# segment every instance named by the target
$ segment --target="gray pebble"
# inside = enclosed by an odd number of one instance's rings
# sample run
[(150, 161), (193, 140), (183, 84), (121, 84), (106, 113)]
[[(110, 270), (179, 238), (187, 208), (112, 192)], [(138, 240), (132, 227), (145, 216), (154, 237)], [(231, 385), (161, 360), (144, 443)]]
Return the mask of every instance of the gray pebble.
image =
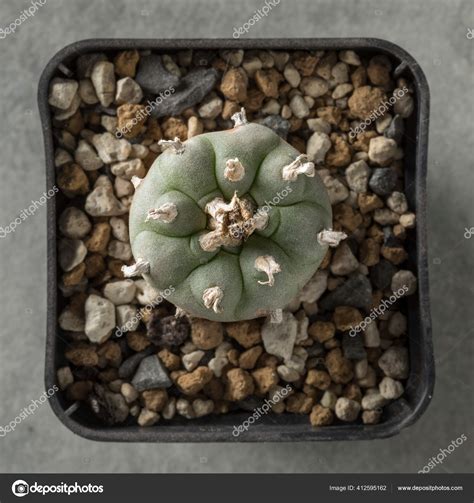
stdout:
[(378, 195), (382, 196), (386, 196), (390, 194), (395, 187), (397, 180), (397, 175), (394, 169), (389, 167), (387, 168), (377, 168), (374, 170), (369, 182), (369, 185), (372, 191)]
[(279, 115), (269, 115), (263, 119), (262, 124), (268, 127), (278, 134), (282, 138), (286, 140), (290, 126), (290, 123), (285, 119), (284, 119)]
[(407, 379), (409, 375), (409, 364), (408, 351), (406, 347), (392, 346), (385, 351), (378, 361), (379, 366), (385, 374), (385, 375), (394, 379)]
[(141, 361), (135, 374), (132, 380), (132, 385), (139, 391), (157, 388), (166, 388), (171, 387), (172, 383), (164, 366), (156, 355), (150, 355)]
[(325, 310), (331, 310), (338, 306), (350, 306), (370, 310), (372, 302), (372, 287), (367, 277), (359, 273), (354, 273), (341, 285), (334, 290), (325, 295), (319, 303), (320, 307)]
[(141, 57), (135, 79), (141, 88), (145, 93), (158, 95), (161, 92), (172, 87), (177, 87), (179, 82), (178, 77), (168, 72), (163, 65), (161, 57), (158, 55), (152, 55)]
[(389, 126), (383, 133), (385, 137), (392, 139), (398, 144), (400, 143), (403, 137), (404, 131), (404, 123), (403, 118), (399, 115), (395, 115), (391, 122)]

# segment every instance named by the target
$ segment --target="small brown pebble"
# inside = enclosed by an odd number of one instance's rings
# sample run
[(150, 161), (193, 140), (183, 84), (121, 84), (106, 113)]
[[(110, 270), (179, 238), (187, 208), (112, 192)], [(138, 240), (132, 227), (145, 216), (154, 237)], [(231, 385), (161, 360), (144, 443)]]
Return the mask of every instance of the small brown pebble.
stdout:
[(319, 60), (319, 57), (310, 54), (305, 52), (301, 52), (293, 54), (292, 62), (294, 66), (302, 76), (306, 77), (312, 75)]
[(97, 353), (99, 357), (104, 358), (108, 365), (115, 368), (119, 367), (122, 361), (122, 356), (120, 346), (117, 342), (113, 341), (108, 341), (102, 345), (98, 348)]
[(57, 183), (62, 192), (68, 197), (73, 197), (79, 195), (84, 195), (88, 193), (89, 189), (89, 181), (83, 169), (77, 164), (71, 164), (61, 167), (57, 176)]
[(327, 153), (325, 159), (325, 163), (331, 167), (337, 168), (346, 166), (350, 164), (352, 157), (351, 147), (349, 145), (340, 135), (336, 134), (332, 134), (331, 137), (332, 145), (330, 149)]
[(84, 261), (75, 267), (69, 272), (63, 274), (62, 279), (64, 286), (74, 286), (79, 284), (84, 276), (86, 268)]
[(312, 426), (326, 426), (332, 424), (334, 420), (334, 415), (332, 411), (328, 408), (326, 408), (318, 404), (313, 407), (310, 416), (310, 422)]
[(258, 359), (263, 352), (263, 348), (260, 346), (254, 346), (241, 354), (238, 361), (238, 367), (248, 370), (254, 368)]
[(332, 379), (335, 383), (339, 383), (346, 384), (353, 378), (352, 363), (342, 355), (342, 350), (339, 348), (334, 348), (326, 355), (325, 360), (326, 367)]
[(378, 136), (376, 131), (365, 131), (365, 132), (357, 134), (356, 140), (352, 144), (353, 149), (358, 152), (364, 152), (368, 153), (370, 144), (370, 140)]
[(395, 265), (399, 265), (407, 259), (408, 255), (404, 248), (400, 246), (394, 247), (383, 246), (381, 249), (381, 255)]
[(177, 378), (177, 384), (183, 393), (187, 395), (194, 395), (203, 389), (203, 388), (213, 377), (214, 375), (210, 368), (204, 366), (200, 366), (192, 372), (184, 374)]
[(380, 245), (374, 239), (368, 238), (361, 243), (359, 250), (359, 258), (360, 262), (369, 267), (377, 264), (380, 260)]
[(243, 400), (254, 392), (254, 384), (252, 378), (248, 372), (239, 368), (235, 368), (228, 371), (226, 375), (227, 379), (227, 385), (225, 395), (225, 399), (231, 401), (236, 401)]
[(367, 81), (367, 75), (366, 70), (364, 66), (360, 65), (352, 72), (351, 77), (351, 81), (355, 89), (356, 89), (362, 86), (365, 86)]
[(225, 324), (225, 328), (229, 337), (234, 339), (242, 346), (247, 349), (257, 344), (261, 341), (260, 325), (258, 321), (254, 320), (232, 323)]
[[(146, 125), (146, 130), (145, 137), (152, 140), (157, 141), (161, 140), (163, 137), (162, 131), (160, 126), (158, 122), (155, 118), (150, 117), (147, 122)], [(154, 153), (151, 150), (149, 155)]]
[(133, 351), (140, 352), (147, 348), (151, 343), (144, 333), (136, 331), (127, 332), (126, 336), (127, 344)]
[(204, 386), (203, 391), (208, 397), (215, 401), (221, 400), (224, 395), (224, 386), (221, 380), (214, 377)]
[(299, 414), (309, 414), (311, 411), (314, 404), (314, 399), (304, 393), (295, 393), (286, 400), (286, 410), (289, 412)]
[(234, 348), (227, 352), (227, 358), (230, 363), (234, 366), (239, 366), (239, 358), (240, 354), (238, 350)]
[(261, 69), (256, 72), (254, 77), (256, 83), (258, 87), (266, 97), (277, 98), (279, 97), (279, 90), (278, 88), (279, 84), (283, 79), (282, 75), (278, 71), (273, 68), (268, 69)]
[(166, 389), (153, 389), (149, 390), (143, 391), (141, 395), (144, 407), (154, 412), (161, 412), (165, 406), (168, 400), (168, 395)]
[(363, 319), (361, 314), (358, 309), (348, 306), (337, 306), (334, 311), (333, 318), (335, 324), (337, 329), (341, 331), (347, 331), (361, 323)]
[(361, 213), (365, 214), (375, 210), (376, 209), (383, 208), (384, 205), (382, 200), (378, 196), (374, 194), (358, 194), (358, 203)]
[(85, 245), (89, 252), (96, 252), (105, 253), (110, 239), (111, 232), (111, 228), (108, 222), (101, 222), (94, 225), (90, 235), (85, 241)]
[(371, 113), (381, 105), (387, 98), (382, 89), (366, 85), (356, 88), (348, 101), (348, 106), (353, 116), (360, 119), (364, 120), (369, 117)]
[(62, 367), (58, 369), (56, 374), (57, 376), (57, 381), (60, 389), (64, 391), (65, 390), (74, 382), (74, 377), (71, 371), (70, 367), (66, 366), (67, 367)]
[(248, 90), (247, 94), (247, 98), (244, 103), (244, 107), (246, 111), (253, 112), (259, 111), (261, 109), (263, 102), (265, 98), (265, 94), (257, 89), (253, 88)]
[(343, 392), (343, 396), (349, 399), (359, 402), (362, 400), (362, 392), (360, 388), (357, 384), (353, 383), (348, 383), (344, 388)]
[(63, 127), (72, 134), (74, 135), (78, 135), (84, 127), (84, 121), (81, 112), (78, 110), (75, 114), (68, 119), (64, 124)]
[(321, 107), (317, 109), (317, 114), (319, 118), (323, 119), (330, 124), (334, 126), (338, 125), (342, 117), (340, 108), (333, 106), (329, 106), (325, 107)]
[(137, 421), (139, 425), (143, 427), (147, 426), (151, 426), (155, 424), (159, 421), (160, 417), (161, 416), (157, 413), (146, 409), (142, 409), (138, 417)]
[(264, 367), (256, 369), (251, 373), (255, 381), (258, 393), (265, 394), (274, 386), (278, 383), (278, 375), (274, 368), (270, 367)]
[(138, 136), (143, 131), (147, 116), (144, 111), (146, 106), (138, 104), (127, 104), (120, 105), (117, 109), (117, 117), (118, 121), (117, 126), (117, 130), (121, 132), (124, 137), (129, 139)]
[(380, 422), (381, 414), (382, 416), (382, 411), (380, 410), (364, 410), (362, 414), (362, 420), (364, 424), (376, 424)]
[(165, 138), (169, 140), (177, 137), (183, 142), (187, 139), (188, 133), (187, 125), (180, 119), (172, 117), (170, 117), (162, 124), (162, 128), (163, 132)]
[(168, 370), (173, 371), (180, 369), (181, 362), (180, 357), (169, 350), (165, 348), (158, 352), (158, 356), (159, 358)]
[(331, 383), (331, 377), (326, 371), (322, 370), (310, 369), (307, 374), (305, 382), (307, 384), (321, 390), (327, 390)]
[(67, 399), (71, 401), (82, 401), (86, 400), (93, 387), (93, 383), (90, 381), (77, 381), (68, 386), (66, 394)]
[(390, 75), (390, 63), (386, 61), (384, 57), (375, 56), (371, 59), (367, 68), (367, 75), (372, 84), (376, 86), (380, 86), (385, 88), (389, 85), (391, 80)]
[(361, 214), (355, 211), (352, 207), (345, 203), (341, 203), (336, 206), (333, 210), (333, 216), (334, 220), (343, 226), (343, 227), (351, 232), (353, 232), (362, 224), (363, 220)]
[(269, 353), (263, 353), (258, 360), (257, 365), (257, 367), (270, 367), (274, 369), (276, 369), (279, 364), (278, 358), (276, 356), (268, 354)]
[(108, 259), (107, 262), (107, 266), (108, 270), (112, 275), (114, 277), (120, 279), (124, 279), (123, 271), (121, 270), (122, 268), (125, 264), (121, 260), (115, 259)]
[(239, 112), (241, 107), (240, 106), (237, 102), (233, 101), (226, 100), (224, 104), (222, 113), (221, 114), (223, 119), (226, 120), (230, 119), (235, 113)]
[(115, 73), (120, 77), (129, 77), (133, 78), (136, 73), (136, 67), (139, 60), (139, 54), (137, 50), (130, 50), (128, 51), (123, 51), (118, 53), (114, 59)]
[(72, 346), (67, 349), (65, 353), (66, 358), (72, 363), (77, 366), (94, 366), (98, 365), (99, 361), (99, 357), (97, 353), (97, 347), (90, 345), (82, 345)]
[(335, 333), (335, 326), (332, 322), (316, 321), (310, 325), (308, 329), (308, 333), (312, 339), (323, 343), (334, 337)]
[(224, 75), (221, 82), (220, 89), (226, 98), (235, 102), (243, 103), (247, 97), (248, 78), (246, 73), (243, 68), (230, 68)]
[(97, 253), (91, 253), (84, 259), (85, 267), (85, 276), (90, 279), (95, 278), (105, 271), (106, 267), (103, 257)]
[(191, 320), (191, 334), (192, 340), (198, 349), (207, 350), (215, 348), (223, 342), (223, 327), (222, 323), (198, 318), (196, 318)]

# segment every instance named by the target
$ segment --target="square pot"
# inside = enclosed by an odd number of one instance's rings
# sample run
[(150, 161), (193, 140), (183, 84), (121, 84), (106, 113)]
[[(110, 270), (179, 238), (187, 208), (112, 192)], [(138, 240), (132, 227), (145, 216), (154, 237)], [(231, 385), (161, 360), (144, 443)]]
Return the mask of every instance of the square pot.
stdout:
[[(410, 374), (403, 396), (385, 407), (382, 422), (375, 425), (351, 424), (312, 428), (307, 417), (293, 414), (271, 414), (263, 417), (244, 434), (237, 437), (232, 436), (233, 427), (248, 418), (249, 413), (241, 412), (192, 420), (176, 417), (169, 423), (160, 423), (152, 427), (143, 428), (136, 425), (107, 427), (100, 423), (86, 407), (68, 406), (65, 397), (58, 392), (49, 399), (54, 412), (66, 427), (84, 438), (102, 441), (153, 442), (213, 442), (242, 441), (246, 442), (338, 440), (363, 440), (388, 437), (396, 434), (419, 418), (431, 401), (434, 384), (434, 368), (429, 301), (426, 230), (426, 182), (429, 110), (429, 89), (424, 73), (412, 56), (396, 45), (380, 39), (365, 38), (340, 38), (336, 39), (250, 39), (243, 40), (223, 39), (196, 40), (192, 39), (165, 40), (143, 39), (95, 39), (76, 42), (59, 51), (49, 62), (43, 72), (39, 83), (38, 100), (44, 135), (47, 189), (55, 185), (54, 149), (51, 119), (48, 101), (49, 81), (58, 74), (58, 64), (67, 64), (82, 54), (89, 52), (103, 52), (131, 49), (147, 49), (166, 52), (188, 49), (214, 50), (219, 49), (328, 50), (353, 49), (362, 54), (386, 54), (394, 64), (396, 77), (404, 76), (414, 83), (416, 110), (406, 121), (405, 142), (405, 190), (409, 204), (417, 214), (416, 239), (407, 242), (408, 266), (415, 271), (418, 279), (418, 293), (405, 299), (408, 312), (408, 333), (410, 360)], [(56, 214), (62, 209), (58, 198), (49, 198), (47, 203), (48, 271), (48, 298), (45, 382), (47, 390), (56, 383), (56, 369), (64, 364), (64, 342), (60, 335), (57, 313), (60, 308), (57, 290)]]

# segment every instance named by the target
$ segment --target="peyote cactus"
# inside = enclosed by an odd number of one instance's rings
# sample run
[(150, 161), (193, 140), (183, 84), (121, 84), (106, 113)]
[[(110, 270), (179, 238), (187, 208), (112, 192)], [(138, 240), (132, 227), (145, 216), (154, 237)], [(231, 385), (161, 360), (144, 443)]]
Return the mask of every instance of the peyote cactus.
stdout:
[(158, 291), (174, 286), (174, 290), (167, 300), (176, 305), (178, 312), (212, 320), (229, 322), (255, 318), (283, 308), (293, 299), (316, 271), (330, 245), (336, 245), (345, 235), (331, 231), (332, 212), (326, 191), (312, 163), (270, 129), (262, 125), (247, 123), (244, 110), (233, 116), (235, 125), (232, 130), (201, 134), (182, 143), (178, 140), (160, 142), (167, 148), (157, 159), (143, 180), (133, 179), (136, 189), (130, 213), (130, 239), (136, 263), (123, 269), (127, 276), (141, 275)]

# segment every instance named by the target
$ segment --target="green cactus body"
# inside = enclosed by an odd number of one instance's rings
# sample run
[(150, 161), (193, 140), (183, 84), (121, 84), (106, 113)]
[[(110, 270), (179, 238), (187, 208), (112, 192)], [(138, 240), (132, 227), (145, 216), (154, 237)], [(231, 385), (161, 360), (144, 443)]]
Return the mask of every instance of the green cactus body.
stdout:
[(158, 291), (175, 287), (168, 300), (190, 315), (223, 322), (252, 319), (282, 308), (292, 300), (316, 271), (327, 250), (327, 244), (318, 241), (318, 232), (331, 227), (332, 213), (326, 190), (312, 163), (300, 163), (300, 153), (268, 128), (259, 124), (243, 123), (230, 130), (201, 134), (163, 152), (137, 187), (130, 213), (130, 239), (135, 260), (146, 265), (142, 272), (146, 281)]

